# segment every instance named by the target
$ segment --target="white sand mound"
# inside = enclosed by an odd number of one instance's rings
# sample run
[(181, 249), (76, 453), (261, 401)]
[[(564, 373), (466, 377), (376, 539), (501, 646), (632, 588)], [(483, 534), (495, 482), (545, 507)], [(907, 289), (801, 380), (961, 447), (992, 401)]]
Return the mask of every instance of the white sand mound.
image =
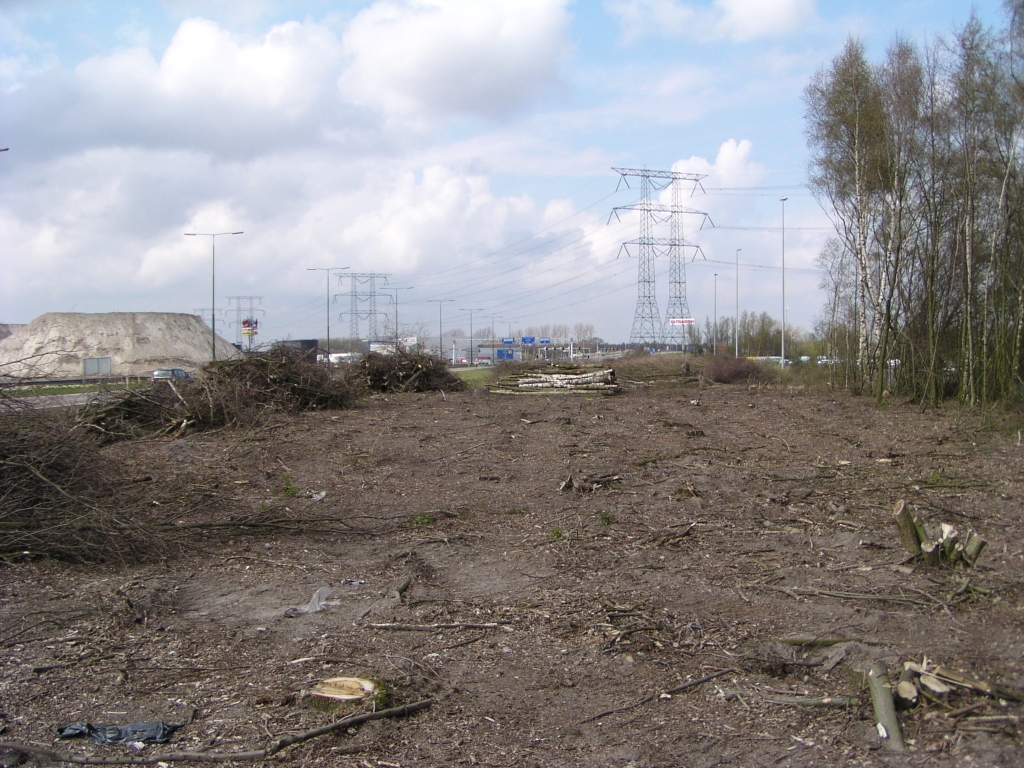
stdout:
[(12, 324), (0, 323), (0, 339), (6, 338), (8, 336), (16, 330), (24, 326), (24, 324)]
[[(119, 312), (115, 313), (45, 313), (0, 341), (0, 379), (74, 378), (83, 376), (83, 361), (87, 358), (110, 358), (110, 376), (144, 375), (156, 368), (175, 367), (193, 371), (211, 359), (211, 329), (198, 316), (184, 313)], [(234, 358), (240, 354), (229, 342), (218, 336), (216, 340), (217, 360)]]

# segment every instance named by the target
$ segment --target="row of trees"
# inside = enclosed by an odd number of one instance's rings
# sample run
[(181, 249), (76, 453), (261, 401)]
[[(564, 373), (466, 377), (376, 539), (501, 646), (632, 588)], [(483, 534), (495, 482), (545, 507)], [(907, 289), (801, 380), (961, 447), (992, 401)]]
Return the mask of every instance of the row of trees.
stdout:
[[(781, 323), (766, 312), (757, 313), (744, 311), (739, 318), (739, 355), (746, 357), (777, 356), (781, 354)], [(737, 325), (735, 318), (731, 316), (719, 317), (717, 327), (712, 318), (706, 317), (703, 326), (697, 325), (689, 326), (684, 332), (683, 342), (688, 351), (698, 354), (725, 353), (735, 353), (736, 343), (735, 329)], [(788, 359), (805, 355), (824, 354), (824, 346), (816, 339), (806, 334), (802, 329), (787, 324), (786, 337)]]
[(833, 218), (838, 233), (820, 255), (828, 296), (827, 309), (816, 331), (830, 344), (830, 355), (851, 361), (852, 384), (878, 392), (894, 387), (930, 403), (954, 392), (969, 404), (1020, 399), (1024, 391), (1024, 165), (1021, 154), (1024, 128), (1024, 0), (1009, 1), (1005, 29), (988, 30), (974, 17), (950, 38), (919, 47), (899, 37), (892, 42), (882, 63), (868, 63), (862, 44), (851, 39), (840, 54), (805, 88), (806, 128), (812, 156), (810, 185)]

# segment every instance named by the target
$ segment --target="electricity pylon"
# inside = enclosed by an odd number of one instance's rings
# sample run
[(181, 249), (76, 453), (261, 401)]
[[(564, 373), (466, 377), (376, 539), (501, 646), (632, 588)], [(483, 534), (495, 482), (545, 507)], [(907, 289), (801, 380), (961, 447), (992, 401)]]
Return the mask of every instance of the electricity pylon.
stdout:
[[(629, 344), (658, 345), (663, 342), (681, 345), (682, 326), (677, 322), (689, 318), (683, 249), (688, 247), (699, 250), (699, 246), (684, 240), (681, 216), (689, 214), (702, 216), (703, 220), (710, 220), (708, 214), (681, 205), (681, 183), (690, 181), (697, 187), (706, 175), (680, 172), (625, 168), (613, 168), (620, 176), (620, 182), (629, 186), (629, 177), (638, 177), (640, 181), (640, 203), (613, 208), (612, 215), (619, 219), (619, 212), (625, 210), (640, 212), (640, 235), (638, 239), (624, 242), (621, 247), (629, 253), (628, 245), (638, 246), (638, 297)], [(655, 256), (669, 256), (670, 268), (670, 295), (663, 330), (658, 310), (655, 288)], [(672, 187), (672, 201), (669, 205), (652, 201), (652, 193)], [(655, 228), (666, 223), (670, 225), (669, 237), (655, 236)]]

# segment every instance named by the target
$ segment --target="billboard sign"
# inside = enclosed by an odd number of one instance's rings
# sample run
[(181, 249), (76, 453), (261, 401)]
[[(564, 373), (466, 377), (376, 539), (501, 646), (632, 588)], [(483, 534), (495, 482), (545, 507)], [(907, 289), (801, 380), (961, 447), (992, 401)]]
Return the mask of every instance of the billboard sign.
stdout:
[(687, 318), (669, 318), (669, 325), (674, 326), (680, 326), (695, 325), (695, 319), (691, 317)]

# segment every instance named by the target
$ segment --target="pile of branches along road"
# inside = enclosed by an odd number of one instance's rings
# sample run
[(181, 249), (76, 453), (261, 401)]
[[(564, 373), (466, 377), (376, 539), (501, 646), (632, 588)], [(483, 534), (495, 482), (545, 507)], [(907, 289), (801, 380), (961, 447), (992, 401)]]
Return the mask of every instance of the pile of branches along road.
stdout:
[(146, 526), (144, 509), (130, 509), (132, 504), (116, 497), (117, 472), (100, 453), (96, 441), (87, 435), (63, 409), (37, 409), (27, 402), (1, 397), (0, 402), (0, 558), (43, 555), (69, 561), (124, 561), (158, 553), (163, 545)]
[(369, 389), (378, 392), (405, 392), (456, 391), (465, 389), (465, 383), (450, 371), (443, 360), (429, 355), (399, 352), (392, 355), (373, 353), (368, 354), (359, 361), (358, 366), (362, 378)]
[(254, 423), (269, 413), (302, 411), (351, 407), (366, 391), (361, 381), (348, 367), (332, 368), (309, 361), (294, 351), (280, 348), (236, 359), (211, 363), (203, 367), (197, 380), (180, 382), (160, 381), (150, 388), (128, 392), (116, 400), (97, 402), (84, 409), (80, 418), (86, 426), (106, 440), (125, 439), (150, 434), (168, 434)]

